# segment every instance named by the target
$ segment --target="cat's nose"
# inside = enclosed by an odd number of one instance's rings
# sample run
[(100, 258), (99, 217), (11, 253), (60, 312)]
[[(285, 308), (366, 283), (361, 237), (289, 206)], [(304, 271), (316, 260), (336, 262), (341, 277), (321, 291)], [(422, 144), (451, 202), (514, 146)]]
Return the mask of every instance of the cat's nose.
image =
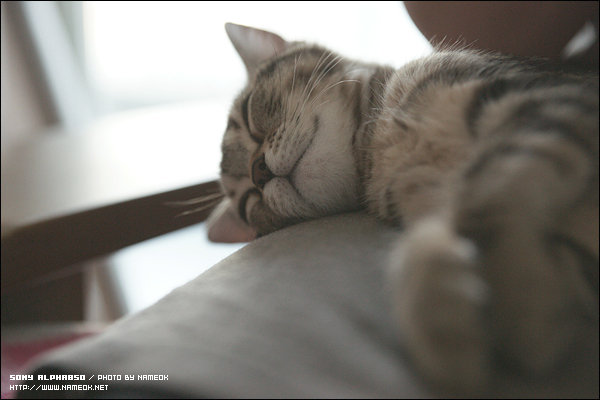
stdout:
[(260, 156), (253, 160), (251, 167), (251, 178), (253, 183), (261, 190), (266, 184), (269, 181), (274, 177), (273, 173), (269, 170), (265, 160), (264, 154), (261, 154)]

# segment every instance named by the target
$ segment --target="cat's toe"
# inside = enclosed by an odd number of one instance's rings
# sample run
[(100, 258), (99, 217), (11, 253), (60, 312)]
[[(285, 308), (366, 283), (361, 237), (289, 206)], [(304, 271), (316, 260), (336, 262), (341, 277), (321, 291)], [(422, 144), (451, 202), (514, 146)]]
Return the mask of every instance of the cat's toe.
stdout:
[(425, 378), (441, 388), (464, 394), (477, 392), (485, 383), (489, 368), (488, 346), (481, 315), (487, 296), (487, 286), (477, 272), (477, 250), (469, 240), (456, 236), (439, 220), (431, 220), (419, 224), (399, 241), (391, 259), (394, 314), (404, 346)]

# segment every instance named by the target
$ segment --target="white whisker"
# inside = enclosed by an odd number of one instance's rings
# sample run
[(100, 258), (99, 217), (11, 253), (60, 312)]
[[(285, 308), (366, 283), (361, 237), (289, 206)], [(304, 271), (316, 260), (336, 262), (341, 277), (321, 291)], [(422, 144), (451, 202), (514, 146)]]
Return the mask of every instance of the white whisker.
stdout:
[(164, 204), (171, 207), (179, 207), (197, 204), (213, 200), (219, 200), (224, 197), (224, 193), (218, 192), (217, 193), (206, 195), (201, 197), (195, 198), (189, 200), (177, 201), (168, 201)]
[(212, 208), (219, 204), (219, 201), (213, 201), (202, 206), (194, 209), (183, 212), (177, 215), (176, 216), (176, 217), (180, 217), (192, 214)]
[(344, 81), (340, 81), (322, 90), (307, 106), (308, 107), (321, 96), (327, 91), (331, 89), (340, 84), (350, 82), (361, 82), (357, 80), (342, 80)]

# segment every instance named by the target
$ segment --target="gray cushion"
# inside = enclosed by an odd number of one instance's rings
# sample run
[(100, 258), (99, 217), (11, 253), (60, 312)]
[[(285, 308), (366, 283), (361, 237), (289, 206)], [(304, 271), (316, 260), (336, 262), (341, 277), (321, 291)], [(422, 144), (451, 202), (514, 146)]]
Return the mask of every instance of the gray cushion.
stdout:
[[(389, 246), (396, 233), (362, 214), (346, 214), (294, 226), (256, 240), (185, 285), (175, 290), (151, 307), (117, 322), (102, 334), (57, 351), (39, 360), (33, 374), (77, 373), (89, 376), (122, 374), (122, 381), (89, 381), (109, 385), (109, 392), (27, 392), (26, 396), (92, 396), (255, 397), (428, 397), (432, 395), (411, 372), (410, 364), (402, 355), (389, 317), (384, 272)], [(598, 397), (598, 326), (590, 329), (589, 341), (582, 344), (569, 361), (551, 376), (543, 379), (526, 380), (518, 376), (498, 375), (490, 388), (491, 397), (547, 396)], [(168, 380), (140, 381), (138, 375), (168, 375)], [(125, 374), (136, 376), (134, 381), (124, 381)]]

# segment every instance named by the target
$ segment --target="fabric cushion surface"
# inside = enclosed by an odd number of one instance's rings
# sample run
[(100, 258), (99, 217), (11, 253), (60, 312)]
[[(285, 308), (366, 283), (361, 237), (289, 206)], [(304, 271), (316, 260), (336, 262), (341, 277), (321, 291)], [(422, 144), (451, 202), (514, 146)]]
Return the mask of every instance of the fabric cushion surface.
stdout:
[[(107, 384), (107, 391), (55, 391), (29, 390), (20, 392), (21, 397), (246, 397), (261, 398), (284, 397), (432, 397), (439, 394), (429, 390), (412, 371), (410, 363), (403, 355), (390, 317), (385, 272), (390, 246), (398, 233), (361, 213), (336, 216), (293, 226), (254, 241), (193, 280), (175, 290), (151, 307), (118, 321), (102, 334), (81, 341), (39, 359), (31, 368), (32, 375), (69, 374), (85, 374), (88, 384)], [(598, 327), (594, 326), (569, 360), (549, 376), (542, 378), (524, 378), (517, 374), (498, 373), (489, 389), (489, 397), (598, 397)], [(169, 380), (140, 380), (140, 375), (167, 375)], [(121, 375), (121, 380), (97, 380), (98, 375)], [(33, 381), (33, 385), (62, 383)], [(134, 376), (134, 380), (125, 380), (125, 375)]]

